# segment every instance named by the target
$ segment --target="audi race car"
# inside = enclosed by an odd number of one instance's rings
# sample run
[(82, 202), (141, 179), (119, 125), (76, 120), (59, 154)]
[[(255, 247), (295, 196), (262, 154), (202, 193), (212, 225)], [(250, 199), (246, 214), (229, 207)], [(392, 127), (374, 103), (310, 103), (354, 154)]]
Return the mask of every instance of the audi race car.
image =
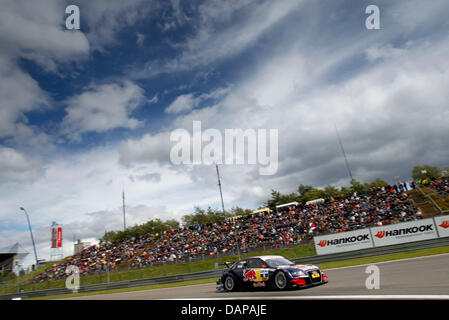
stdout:
[(324, 284), (328, 282), (328, 277), (317, 266), (309, 264), (297, 265), (289, 260), (281, 256), (258, 256), (244, 259), (233, 263), (225, 263), (226, 267), (217, 283), (217, 290), (222, 291), (233, 291), (238, 289), (269, 288), (283, 290), (291, 288), (302, 288)]

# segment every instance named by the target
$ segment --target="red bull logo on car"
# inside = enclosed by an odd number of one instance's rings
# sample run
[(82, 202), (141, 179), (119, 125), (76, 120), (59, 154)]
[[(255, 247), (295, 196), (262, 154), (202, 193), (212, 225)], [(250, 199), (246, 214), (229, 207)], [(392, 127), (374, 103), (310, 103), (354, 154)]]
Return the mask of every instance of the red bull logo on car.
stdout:
[(250, 270), (245, 273), (244, 272), (244, 277), (243, 281), (257, 281), (257, 277), (256, 272), (254, 269), (250, 269)]
[(243, 281), (248, 281), (255, 282), (266, 281), (269, 279), (267, 270), (253, 269), (251, 269), (246, 272), (244, 272), (243, 277), (244, 275)]

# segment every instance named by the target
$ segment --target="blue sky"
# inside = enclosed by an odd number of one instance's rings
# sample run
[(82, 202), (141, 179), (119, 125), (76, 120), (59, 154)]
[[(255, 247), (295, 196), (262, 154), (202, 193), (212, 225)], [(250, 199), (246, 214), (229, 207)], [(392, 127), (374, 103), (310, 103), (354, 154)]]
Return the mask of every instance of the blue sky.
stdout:
[[(449, 51), (448, 22), (449, 4), (445, 1), (286, 1), (227, 0), (223, 1), (105, 1), (65, 1), (43, 0), (37, 5), (30, 1), (2, 0), (0, 17), (0, 248), (18, 241), (30, 248), (25, 218), (17, 212), (20, 206), (26, 207), (31, 217), (40, 255), (49, 259), (50, 224), (53, 220), (64, 225), (65, 253), (72, 254), (72, 237), (94, 241), (107, 230), (121, 229), (121, 191), (126, 190), (128, 226), (154, 218), (179, 219), (196, 205), (220, 207), (214, 167), (204, 165), (176, 167), (170, 160), (170, 133), (179, 128), (191, 131), (193, 121), (201, 121), (204, 128), (278, 129), (279, 133), (278, 171), (272, 176), (261, 176), (255, 165), (228, 165), (221, 168), (225, 205), (257, 208), (269, 196), (271, 189), (292, 193), (300, 183), (322, 187), (328, 184), (348, 185), (347, 172), (336, 139), (333, 123), (338, 125), (355, 178), (364, 182), (380, 177), (393, 183), (395, 175), (407, 181), (413, 165), (428, 164), (447, 167), (449, 119), (447, 104), (449, 90), (448, 55)], [(368, 4), (378, 4), (381, 14), (381, 30), (366, 30), (365, 10)], [(65, 9), (71, 3), (80, 7), (81, 30), (65, 30)]]

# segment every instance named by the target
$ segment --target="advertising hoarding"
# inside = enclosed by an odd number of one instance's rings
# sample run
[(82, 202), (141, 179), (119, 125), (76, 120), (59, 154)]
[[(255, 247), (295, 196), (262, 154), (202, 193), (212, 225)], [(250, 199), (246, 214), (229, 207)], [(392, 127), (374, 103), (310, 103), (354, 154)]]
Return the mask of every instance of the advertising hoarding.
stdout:
[(370, 232), (368, 228), (354, 231), (337, 233), (321, 236), (314, 237), (315, 246), (317, 254), (326, 254), (333, 253), (356, 250), (364, 249), (373, 247), (373, 243), (372, 241)]
[(431, 217), (430, 219), (426, 219), (383, 226), (370, 228), (373, 236), (374, 244), (377, 247), (424, 240), (437, 238), (436, 228), (433, 220)]
[(440, 237), (449, 237), (449, 216), (445, 215), (447, 216), (442, 216), (436, 217), (434, 218), (437, 230)]
[(56, 247), (60, 248), (61, 246), (62, 248), (62, 229), (63, 228), (59, 227), (57, 229), (57, 238)]
[(403, 243), (433, 239), (440, 237), (449, 237), (449, 215), (395, 224), (362, 229), (348, 232), (337, 233), (314, 237), (315, 248), (318, 255), (342, 252), (377, 247), (399, 244)]

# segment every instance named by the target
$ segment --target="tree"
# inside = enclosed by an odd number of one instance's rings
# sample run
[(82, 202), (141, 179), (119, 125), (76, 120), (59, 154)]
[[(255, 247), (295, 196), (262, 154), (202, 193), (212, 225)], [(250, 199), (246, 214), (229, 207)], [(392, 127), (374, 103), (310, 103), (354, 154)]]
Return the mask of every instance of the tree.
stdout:
[(331, 185), (327, 185), (324, 190), (324, 198), (326, 199), (335, 198), (339, 196), (340, 194), (339, 190), (335, 187)]
[(236, 206), (235, 206), (231, 208), (230, 216), (241, 216), (251, 214), (253, 210), (249, 209), (244, 209), (240, 207)]
[(301, 196), (301, 201), (305, 202), (317, 199), (325, 198), (326, 196), (326, 194), (324, 190), (312, 187), (308, 192)]
[(353, 179), (350, 181), (351, 187), (351, 191), (354, 192), (358, 192), (356, 193), (362, 192), (365, 188), (365, 186), (360, 182), (355, 179)]
[(347, 196), (353, 193), (353, 191), (349, 188), (342, 186), (340, 189), (340, 196), (342, 197)]
[(414, 180), (416, 180), (428, 178), (433, 178), (437, 179), (441, 177), (442, 171), (439, 167), (435, 166), (425, 165), (421, 166), (414, 166), (412, 170), (412, 176)]
[[(198, 225), (205, 224), (218, 223), (223, 221), (225, 217), (223, 217), (223, 212), (215, 208), (208, 207), (207, 210), (202, 209), (196, 205), (194, 208), (194, 213), (189, 215), (185, 215), (182, 217), (183, 225), (186, 226), (192, 226), (198, 224)], [(225, 216), (230, 215), (225, 212)]]
[(374, 179), (371, 183), (367, 183), (365, 184), (366, 188), (379, 188), (388, 186), (388, 183), (385, 181), (379, 178)]
[(180, 225), (179, 221), (178, 221), (174, 219), (170, 219), (165, 222), (166, 225), (172, 229), (179, 229)]
[(107, 231), (99, 241), (111, 242), (130, 239), (135, 238), (146, 235), (152, 235), (166, 231), (172, 229), (179, 229), (179, 222), (173, 219), (165, 221), (165, 222), (159, 219), (154, 219), (148, 221), (144, 224), (132, 226), (123, 231)]
[(281, 193), (273, 189), (271, 191), (271, 198), (267, 200), (264, 204), (264, 206), (270, 208), (271, 210), (275, 210), (276, 209), (276, 205), (279, 205), (281, 200)]
[(303, 196), (309, 192), (313, 189), (313, 186), (309, 185), (306, 185), (300, 184), (297, 189), (300, 196)]
[(264, 204), (264, 206), (270, 208), (270, 209), (275, 211), (276, 210), (276, 206), (279, 205), (294, 202), (299, 202), (301, 201), (300, 196), (296, 193), (295, 192), (288, 194), (282, 194), (276, 190), (272, 190), (271, 193), (271, 199), (267, 200)]

